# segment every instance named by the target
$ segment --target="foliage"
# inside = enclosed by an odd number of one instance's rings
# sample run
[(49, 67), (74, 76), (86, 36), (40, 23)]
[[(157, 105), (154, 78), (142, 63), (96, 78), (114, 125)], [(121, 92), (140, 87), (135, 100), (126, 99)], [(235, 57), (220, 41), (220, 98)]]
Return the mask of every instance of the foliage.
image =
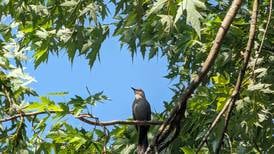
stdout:
[[(2, 0), (0, 6), (0, 120), (19, 114), (21, 116), (0, 123), (0, 151), (6, 153), (18, 152), (41, 153), (72, 153), (76, 152), (87, 153), (100, 153), (104, 152), (119, 153), (133, 153), (136, 148), (135, 142), (137, 137), (134, 126), (114, 126), (108, 134), (105, 127), (96, 127), (92, 130), (79, 129), (64, 119), (68, 117), (76, 118), (89, 112), (89, 108), (108, 99), (101, 91), (84, 98), (77, 95), (68, 102), (58, 102), (51, 100), (49, 96), (40, 96), (27, 85), (36, 81), (24, 71), (23, 63), (32, 55), (35, 60), (33, 65), (37, 67), (48, 60), (50, 53), (56, 53), (65, 52), (72, 63), (75, 56), (79, 54), (88, 60), (91, 69), (98, 56), (102, 44), (108, 36), (118, 37), (121, 45), (128, 47), (133, 59), (136, 52), (140, 52), (145, 57), (150, 59), (160, 55), (165, 57), (168, 62), (168, 71), (165, 77), (170, 80), (179, 79), (170, 89), (175, 93), (170, 101), (163, 102), (167, 109), (161, 113), (154, 113), (153, 120), (164, 120), (168, 116), (180, 97), (181, 93), (199, 71), (211, 47), (220, 24), (230, 4), (230, 1), (172, 0), (159, 0), (155, 1), (143, 0), (112, 0), (108, 2), (100, 0), (71, 0), (67, 1), (43, 0)], [(274, 52), (264, 47), (260, 53), (257, 52), (263, 38), (265, 47), (272, 47), (274, 43), (274, 35), (273, 26), (268, 29), (265, 39), (263, 36), (269, 12), (269, 0), (260, 3), (256, 37), (251, 58), (241, 89), (240, 97), (236, 103), (223, 143), (222, 149), (223, 153), (274, 153), (273, 127), (274, 99)], [(226, 35), (215, 63), (208, 76), (199, 87), (188, 102), (186, 117), (181, 124), (181, 132), (174, 142), (166, 149), (164, 153), (194, 153), (203, 136), (206, 132), (212, 121), (221, 110), (232, 94), (243, 59), (242, 51), (244, 51), (247, 43), (250, 23), (251, 1), (245, 1)], [(202, 147), (201, 153), (215, 153), (224, 123), (223, 117), (209, 137), (206, 145)], [(159, 128), (152, 125), (149, 135), (150, 142)], [(27, 113), (35, 112), (41, 112), (44, 114), (22, 117)], [(25, 102), (26, 97), (40, 98), (34, 102)], [(62, 96), (67, 94), (67, 92), (49, 94)], [(269, 25), (274, 25), (273, 14)], [(109, 10), (110, 6), (114, 6), (114, 10)], [(55, 120), (55, 124), (50, 123)]]

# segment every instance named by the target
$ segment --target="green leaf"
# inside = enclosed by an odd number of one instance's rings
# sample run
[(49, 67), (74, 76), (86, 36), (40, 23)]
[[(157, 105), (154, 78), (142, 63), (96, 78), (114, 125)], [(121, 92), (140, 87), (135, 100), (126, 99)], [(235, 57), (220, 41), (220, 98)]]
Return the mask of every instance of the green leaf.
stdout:
[(20, 31), (22, 31), (24, 33), (30, 33), (34, 31), (34, 30), (33, 26), (27, 25), (23, 27), (23, 25), (21, 29), (20, 27)]
[(265, 121), (268, 117), (266, 114), (262, 113), (259, 113), (257, 114), (259, 118), (259, 122), (261, 122)]
[(67, 103), (58, 103), (58, 104), (60, 107), (60, 109), (61, 107), (64, 112), (68, 112), (69, 111), (69, 107)]
[(47, 125), (46, 124), (47, 119), (48, 121), (49, 116), (46, 117), (41, 120), (40, 121), (35, 127), (34, 129), (37, 130), (35, 129), (40, 129), (38, 130), (43, 131)]
[(103, 131), (98, 129), (95, 129), (95, 131), (96, 135), (100, 138), (104, 136), (105, 135)]
[(89, 12), (89, 14), (94, 22), (97, 24), (97, 13), (96, 15), (97, 11), (97, 6), (93, 3), (91, 3), (85, 7), (80, 13), (79, 17), (84, 15), (85, 14)]
[(227, 85), (230, 81), (230, 80), (218, 73), (216, 73), (218, 74), (212, 77), (214, 83), (218, 84), (219, 85)]
[[(63, 27), (62, 28), (58, 30), (56, 34), (57, 38), (61, 39), (59, 40), (65, 43), (67, 43), (72, 37), (72, 33), (73, 35), (72, 29), (67, 28)], [(71, 45), (70, 43), (69, 46)]]
[(42, 39), (46, 39), (49, 35), (47, 31), (41, 28), (41, 30), (37, 30), (35, 34), (37, 34), (35, 35)]
[(47, 7), (43, 5), (29, 5), (31, 8), (33, 12), (34, 10), (34, 13), (42, 16), (44, 15), (48, 15), (49, 13)]
[(75, 150), (78, 150), (82, 145), (86, 143), (86, 140), (84, 138), (77, 136), (76, 136), (69, 140), (69, 143), (73, 143), (74, 146), (75, 144)]
[(183, 14), (184, 9), (183, 11), (184, 7), (183, 9), (183, 2), (181, 2), (180, 1), (179, 6), (177, 10), (176, 17), (175, 15), (174, 23), (178, 23), (177, 22)]
[(185, 154), (195, 154), (195, 152), (192, 148), (185, 146), (180, 148), (184, 153)]
[(61, 107), (57, 105), (53, 104), (50, 104), (47, 109), (51, 111), (55, 111), (58, 112), (59, 110), (59, 112), (63, 111)]
[(161, 19), (160, 20), (162, 24), (162, 26), (163, 24), (165, 28), (164, 29), (165, 32), (169, 33), (171, 30), (173, 26), (173, 17), (170, 15), (156, 15), (159, 16)]
[(31, 110), (40, 111), (57, 111), (55, 112), (61, 111), (59, 112), (63, 111), (61, 107), (57, 105), (55, 105), (55, 103), (47, 98), (48, 97), (41, 96), (43, 97), (40, 97), (41, 102), (40, 103), (38, 102), (34, 102), (26, 107), (25, 110), (28, 111), (33, 111)]
[(255, 84), (251, 84), (248, 86), (248, 90), (251, 91), (262, 90), (267, 88), (271, 86), (271, 84), (268, 84), (259, 83)]
[(68, 95), (68, 92), (51, 92), (46, 95), (57, 96), (63, 96)]
[(215, 110), (220, 111), (221, 111), (226, 102), (227, 98), (223, 97), (220, 97), (216, 99), (218, 100), (217, 104), (217, 109)]
[(124, 147), (123, 150), (122, 149), (121, 154), (127, 154), (135, 152), (134, 151), (134, 149), (136, 149), (135, 145), (133, 144), (129, 145), (126, 145), (125, 149)]
[(147, 14), (147, 16), (149, 16), (154, 13), (156, 13), (160, 10), (162, 9), (165, 4), (165, 2), (166, 4), (168, 0), (158, 0), (157, 2), (153, 4), (153, 6), (149, 11)]
[(267, 76), (267, 69), (265, 68), (259, 68), (254, 71), (255, 74), (260, 74), (256, 77), (258, 78), (261, 78), (265, 76), (266, 74)]
[(37, 49), (39, 50), (35, 52), (34, 56), (35, 62), (34, 61), (35, 65), (34, 64), (35, 67), (36, 68), (43, 62), (47, 60), (48, 56), (48, 48), (46, 47), (47, 48), (43, 48)]
[(93, 50), (93, 51), (89, 53), (87, 57), (89, 60), (89, 65), (91, 69), (99, 53), (99, 50)]
[(91, 96), (95, 99), (93, 100), (100, 102), (105, 100), (109, 100), (109, 98), (105, 95), (103, 95), (103, 91), (96, 93), (93, 95)]
[(70, 7), (74, 6), (78, 4), (76, 1), (72, 0), (69, 0), (64, 2), (59, 6)]
[(152, 59), (157, 53), (158, 49), (156, 48), (151, 48), (150, 52), (149, 53), (149, 59)]
[(179, 3), (179, 7), (178, 7), (176, 16), (175, 17), (174, 23), (176, 23), (183, 14), (183, 11), (186, 10), (187, 17), (186, 21), (190, 26), (194, 28), (199, 37), (201, 37), (200, 31), (201, 27), (200, 29), (201, 24), (200, 19), (204, 19), (203, 18), (199, 12), (196, 8), (196, 7), (205, 8), (205, 5), (201, 2), (198, 0), (183, 0), (183, 1)]
[(92, 46), (93, 45), (91, 41), (89, 40), (85, 43), (84, 43), (81, 49), (81, 52), (84, 53), (88, 51)]
[(241, 99), (239, 100), (237, 100), (235, 104), (236, 104), (236, 110), (238, 111), (244, 108), (244, 106), (245, 102)]
[(40, 111), (44, 111), (45, 107), (40, 104), (42, 103), (35, 102), (27, 106), (24, 110), (29, 111), (35, 110)]

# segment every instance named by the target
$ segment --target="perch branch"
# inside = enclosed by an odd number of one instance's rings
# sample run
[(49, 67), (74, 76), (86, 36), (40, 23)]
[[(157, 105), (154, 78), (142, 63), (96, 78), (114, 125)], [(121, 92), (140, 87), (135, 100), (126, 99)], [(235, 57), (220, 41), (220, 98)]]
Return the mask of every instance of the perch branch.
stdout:
[[(160, 125), (164, 122), (160, 121), (142, 121), (126, 120), (122, 120), (104, 121), (106, 122), (95, 120), (97, 121), (90, 120), (86, 118), (93, 118), (92, 115), (88, 114), (81, 114), (78, 116), (73, 116), (76, 118), (84, 122), (92, 125), (101, 126), (107, 126), (119, 124), (122, 125)], [(23, 113), (17, 114), (13, 116), (2, 119), (0, 119), (0, 122), (6, 122), (11, 120), (16, 119), (22, 116), (25, 117), (38, 115), (42, 114), (55, 113), (61, 112), (59, 111), (38, 111), (40, 112)]]

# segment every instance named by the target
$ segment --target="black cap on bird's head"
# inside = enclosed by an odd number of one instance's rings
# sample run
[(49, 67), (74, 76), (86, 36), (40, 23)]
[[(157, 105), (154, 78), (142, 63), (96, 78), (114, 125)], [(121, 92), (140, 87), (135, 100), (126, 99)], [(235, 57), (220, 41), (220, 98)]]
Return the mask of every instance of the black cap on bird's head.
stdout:
[(142, 89), (136, 88), (131, 87), (131, 88), (134, 92), (135, 93), (135, 97), (139, 96), (144, 97), (145, 97), (144, 91)]
[(143, 90), (139, 88), (137, 88), (131, 87), (131, 88), (135, 93), (139, 91), (139, 92), (143, 92)]

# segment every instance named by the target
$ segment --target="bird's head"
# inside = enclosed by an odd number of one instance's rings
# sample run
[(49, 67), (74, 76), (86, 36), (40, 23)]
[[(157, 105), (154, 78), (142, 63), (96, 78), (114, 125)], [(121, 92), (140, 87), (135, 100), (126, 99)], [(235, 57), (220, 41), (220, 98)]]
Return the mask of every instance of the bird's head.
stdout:
[(131, 87), (131, 88), (134, 92), (135, 96), (136, 99), (140, 99), (145, 98), (145, 94), (143, 90), (141, 89), (139, 89)]

